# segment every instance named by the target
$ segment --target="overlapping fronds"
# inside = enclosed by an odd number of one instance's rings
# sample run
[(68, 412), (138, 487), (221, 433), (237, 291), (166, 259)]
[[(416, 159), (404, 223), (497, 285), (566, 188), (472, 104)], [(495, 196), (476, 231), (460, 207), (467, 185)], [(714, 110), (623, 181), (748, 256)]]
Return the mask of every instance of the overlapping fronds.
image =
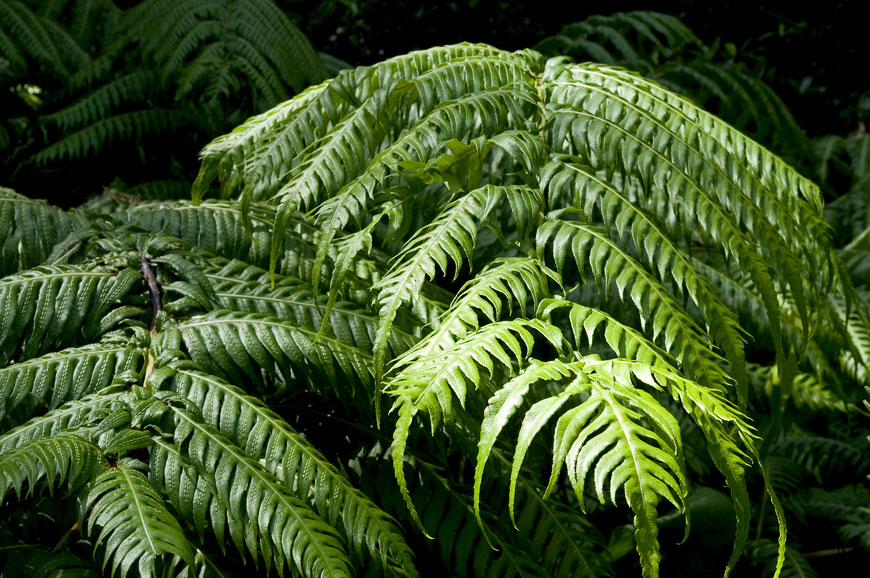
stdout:
[[(301, 376), (307, 377), (312, 387), (322, 387), (328, 383), (339, 393), (352, 396), (354, 391), (369, 392), (371, 388), (371, 354), (337, 338), (323, 334), (319, 335), (316, 328), (260, 314), (218, 310), (201, 317), (195, 317), (166, 332), (164, 339), (170, 343), (179, 340), (195, 362), (205, 369), (239, 383), (249, 380), (262, 381), (261, 372), (265, 372), (281, 383), (292, 386)], [(165, 346), (158, 344), (158, 351)]]
[(343, 537), (359, 552), (367, 549), (372, 558), (409, 575), (415, 574), (413, 555), (395, 522), (359, 490), (308, 441), (279, 416), (257, 399), (223, 380), (192, 369), (185, 369), (183, 365), (156, 374), (162, 379), (172, 378), (171, 389), (191, 400), (200, 408), (204, 421), (220, 430), (279, 479), (301, 499), (310, 501), (324, 519), (335, 527), (340, 520)]
[(152, 452), (150, 468), (158, 486), (168, 493), (174, 507), (202, 533), (205, 517), (209, 518), (212, 531), (222, 545), (226, 531), (241, 553), (246, 549), (256, 557), (262, 557), (268, 567), (275, 566), (281, 574), (286, 564), (305, 577), (324, 576), (339, 577), (352, 575), (352, 566), (337, 532), (262, 465), (229, 439), (185, 409), (169, 405), (174, 424), (173, 445), (162, 445)]
[[(142, 167), (148, 166), (147, 174), (162, 179), (179, 177), (179, 164), (189, 162), (203, 142), (213, 138), (251, 114), (271, 107), (327, 76), (321, 58), (287, 13), (272, 0), (247, 0), (228, 3), (211, 0), (170, 1), (152, 0), (126, 5), (104, 0), (76, 0), (64, 3), (29, 3), (9, 0), (0, 4), (0, 86), (6, 95), (2, 102), (34, 111), (25, 124), (5, 123), (0, 128), (0, 149), (11, 151), (6, 181), (20, 173), (38, 181), (45, 165), (88, 160), (122, 150), (123, 165), (116, 168), (117, 176), (132, 185), (142, 184)], [(111, 180), (83, 182), (80, 201)], [(166, 150), (152, 151), (147, 145), (158, 137), (172, 143)]]
[[(831, 245), (819, 188), (749, 137), (650, 79), (620, 68), (471, 44), (420, 51), (342, 73), (244, 124), (206, 147), (191, 202), (105, 197), (81, 212), (65, 213), (2, 195), (0, 224), (19, 240), (4, 246), (5, 277), (0, 278), (0, 393), (12, 428), (0, 434), (3, 455), (84, 429), (109, 471), (90, 477), (96, 544), (114, 573), (204, 572), (210, 550), (303, 576), (416, 575), (423, 550), (449, 574), (595, 576), (608, 572), (605, 547), (620, 566), (632, 534), (642, 576), (658, 577), (673, 560), (669, 533), (685, 512), (690, 487), (728, 486), (735, 520), (732, 551), (721, 553), (727, 577), (749, 542), (749, 520), (758, 516), (758, 538), (780, 537), (777, 544), (755, 550), (775, 575), (788, 563), (783, 509), (773, 491), (793, 491), (772, 465), (791, 452), (809, 480), (821, 466), (784, 442), (798, 426), (783, 410), (790, 398), (806, 414), (822, 407), (859, 413), (854, 380), (865, 377), (870, 354), (865, 307)], [(272, 4), (149, 0), (130, 12), (150, 31), (141, 48), (173, 74), (187, 75), (182, 93), (219, 98), (236, 74), (256, 74), (275, 91), (290, 60), (252, 54), (274, 49), (273, 31), (251, 40), (245, 18), (268, 19)], [(641, 59), (641, 53), (699, 46), (689, 30), (647, 12), (589, 22), (621, 60)], [(214, 31), (234, 9), (245, 13), (234, 36), (218, 41)], [(135, 515), (134, 495), (164, 523), (151, 543), (149, 521)], [(73, 123), (105, 109), (86, 102), (65, 122)], [(387, 461), (398, 486), (370, 483)], [(56, 227), (51, 238), (30, 234), (36, 220)], [(609, 543), (594, 528), (627, 524)], [(773, 514), (749, 498), (770, 491)], [(771, 407), (771, 417), (755, 422), (758, 406)], [(64, 451), (53, 472), (71, 462)]]
[(38, 438), (3, 452), (0, 456), (0, 499), (4, 499), (9, 491), (13, 490), (20, 500), (23, 493), (30, 494), (42, 485), (46, 485), (50, 491), (60, 484), (66, 483), (70, 492), (76, 490), (92, 476), (99, 465), (101, 457), (98, 447), (85, 438), (72, 434), (61, 433), (50, 437)]
[(0, 279), (0, 321), (4, 329), (0, 337), (0, 365), (5, 365), (13, 360), (24, 361), (49, 351), (93, 340), (111, 327), (103, 327), (103, 317), (118, 300), (131, 290), (139, 278), (138, 272), (130, 268), (62, 266), (42, 266)]
[[(810, 316), (836, 275), (818, 188), (739, 131), (654, 82), (617, 68), (555, 59), (545, 62), (532, 52), (502, 53), (485, 46), (460, 45), (418, 52), (343, 74), (250, 121), (206, 147), (193, 199), (203, 198), (216, 178), (224, 195), (237, 195), (244, 210), (255, 201), (273, 205), (271, 270), (280, 272), (285, 240), (295, 238), (294, 211), (308, 209), (315, 233), (306, 237), (316, 249), (312, 288), (316, 295), (324, 264), (333, 263), (326, 311), (332, 311), (337, 294), (351, 295), (356, 279), (346, 273), (355, 259), (384, 253), (368, 304), (380, 318), (372, 349), (374, 387), (388, 393), (398, 414), (391, 450), (395, 472), (411, 516), (420, 522), (406, 485), (404, 455), (418, 412), (428, 415), (432, 432), (492, 399), (489, 410), (469, 416), (485, 434), (477, 460), (478, 490), (492, 445), (516, 411), (532, 419), (520, 431), (522, 452), (514, 457), (514, 484), (530, 440), (551, 419), (583, 413), (575, 437), (552, 449), (558, 466), (570, 457), (569, 478), (582, 500), (588, 473), (600, 498), (624, 493), (636, 516), (638, 550), (646, 576), (659, 572), (654, 507), (660, 497), (682, 508), (686, 486), (678, 425), (646, 389), (669, 394), (705, 436), (712, 459), (732, 491), (738, 524), (729, 573), (747, 540), (750, 508), (745, 477), (755, 454), (755, 433), (741, 409), (748, 401), (744, 353), (749, 334), (741, 325), (730, 284), (746, 287), (749, 303), (764, 315), (765, 346), (785, 365), (787, 345), (808, 353), (822, 373), (824, 352), (809, 338), (820, 318)], [(642, 47), (699, 47), (698, 39), (673, 19), (638, 13), (592, 23), (623, 57), (639, 56)], [(412, 347), (402, 354), (385, 345), (427, 283), (447, 284), (452, 277), (467, 283)], [(739, 277), (696, 259), (697, 250), (739, 264)], [(575, 335), (573, 346), (549, 315), (572, 305), (568, 325)], [(616, 358), (591, 361), (579, 336), (585, 332), (592, 351), (611, 349)], [(638, 33), (639, 45), (631, 46), (612, 23)], [(594, 310), (582, 302), (594, 282), (600, 293)], [(548, 303), (537, 318), (529, 314), (554, 293), (564, 300)], [(426, 203), (423, 218), (410, 215), (416, 201)], [(486, 267), (473, 275), (479, 258)]]
[(142, 335), (108, 334), (98, 343), (52, 352), (43, 356), (8, 365), (0, 370), (0, 422), (19, 405), (24, 405), (24, 415), (31, 414), (37, 406), (44, 405), (53, 410), (66, 402), (76, 400), (109, 386), (115, 380), (125, 375), (134, 379), (143, 369), (146, 351), (143, 346), (145, 341)]

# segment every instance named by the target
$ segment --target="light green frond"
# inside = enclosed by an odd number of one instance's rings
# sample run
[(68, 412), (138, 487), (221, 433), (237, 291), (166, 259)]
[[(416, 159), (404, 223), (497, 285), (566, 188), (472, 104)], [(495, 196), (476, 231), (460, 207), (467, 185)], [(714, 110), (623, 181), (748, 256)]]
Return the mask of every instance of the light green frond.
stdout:
[(386, 346), (390, 336), (393, 322), (400, 307), (419, 293), (424, 281), (433, 279), (437, 273), (436, 266), (445, 276), (452, 265), (456, 277), (466, 262), (472, 259), (478, 229), (494, 207), (513, 195), (534, 196), (534, 190), (523, 187), (494, 187), (488, 185), (471, 192), (445, 207), (432, 224), (419, 231), (404, 245), (386, 274), (373, 288), (377, 293), (376, 302), (378, 306), (380, 321), (374, 349), (374, 372), (377, 380), (381, 375), (386, 361)]
[[(125, 374), (129, 377), (134, 377), (142, 372), (146, 355), (141, 334), (127, 335), (119, 333), (106, 335), (99, 343), (49, 353), (43, 356), (12, 364), (0, 370), (0, 406), (7, 415), (19, 405), (23, 404), (29, 413), (44, 403), (52, 411), (64, 403), (75, 400), (109, 386), (119, 374)], [(0, 415), (0, 424), (4, 420)]]
[[(526, 414), (525, 431), (530, 431), (530, 424), (543, 425), (568, 398), (583, 393), (585, 399), (559, 417), (555, 431), (553, 465), (548, 492), (552, 490), (563, 466), (567, 467), (569, 480), (582, 506), (587, 475), (591, 473), (596, 495), (603, 504), (607, 498), (614, 503), (621, 489), (635, 516), (635, 537), (644, 575), (657, 577), (660, 554), (657, 537), (656, 506), (660, 498), (666, 499), (679, 509), (683, 510), (687, 484), (683, 471), (679, 427), (675, 419), (650, 395), (614, 377), (611, 362), (579, 361), (568, 363), (558, 361), (536, 362), (504, 386), (491, 398), (483, 419), (475, 479), (476, 503), (486, 460), (502, 429), (520, 406), (530, 387), (539, 382), (558, 382), (571, 378), (555, 408), (537, 405)], [(518, 445), (518, 451), (526, 451), (527, 445)], [(514, 468), (519, 461), (515, 455)]]
[[(563, 336), (558, 329), (538, 320), (520, 320), (496, 321), (485, 326), (455, 343), (451, 348), (433, 353), (401, 368), (398, 373), (386, 382), (383, 390), (394, 398), (393, 409), (398, 409), (399, 416), (393, 434), (392, 456), (397, 479), (401, 490), (412, 515), (419, 524), (416, 511), (412, 507), (404, 478), (403, 459), (412, 420), (418, 411), (428, 414), (433, 434), (442, 419), (449, 420), (453, 417), (453, 395), (464, 408), (468, 386), (477, 388), (487, 373), (491, 378), (499, 365), (512, 372), (514, 360), (520, 364), (530, 353), (535, 341), (533, 330), (544, 337), (558, 350)], [(479, 366), (487, 372), (481, 375)]]
[(622, 301), (630, 301), (641, 315), (641, 323), (654, 340), (661, 338), (665, 349), (679, 360), (687, 376), (708, 388), (727, 391), (732, 378), (715, 361), (719, 356), (714, 351), (708, 337), (667, 289), (641, 264), (608, 237), (603, 229), (578, 222), (555, 219), (546, 221), (538, 230), (537, 237), (538, 253), (552, 253), (558, 272), (563, 273), (566, 258), (572, 257), (581, 273), (590, 267), (597, 283), (606, 287), (614, 286)]
[(325, 522), (304, 502), (294, 496), (292, 492), (241, 448), (182, 408), (170, 406), (174, 421), (174, 445), (162, 444), (152, 452), (150, 470), (155, 479), (155, 485), (168, 495), (176, 510), (201, 533), (208, 523), (221, 545), (227, 530), (240, 553), (246, 549), (254, 555), (264, 559), (268, 568), (274, 565), (282, 575), (285, 564), (306, 578), (348, 578), (353, 575), (352, 567), (336, 530)]
[[(193, 550), (179, 524), (165, 506), (162, 498), (139, 468), (145, 465), (125, 457), (121, 462), (96, 478), (87, 493), (87, 507), (90, 511), (87, 517), (86, 526), (89, 534), (94, 535), (97, 543), (105, 547), (103, 569), (111, 562), (110, 576), (120, 570), (120, 576), (126, 576), (134, 567), (143, 578), (158, 577), (162, 575), (160, 563), (164, 556), (178, 557), (190, 566), (194, 563)], [(175, 566), (175, 560), (163, 562), (168, 566)]]
[(628, 196), (592, 169), (567, 158), (563, 161), (556, 157), (542, 171), (542, 187), (547, 193), (550, 201), (568, 193), (574, 206), (582, 209), (586, 222), (592, 222), (594, 208), (600, 214), (606, 228), (616, 228), (621, 239), (628, 232), (634, 244), (636, 254), (644, 259), (661, 282), (672, 280), (681, 293), (685, 291), (702, 314), (712, 341), (723, 350), (744, 397), (747, 380), (744, 367), (744, 337), (735, 314), (722, 300), (708, 280), (696, 270), (691, 261), (650, 216), (630, 200)]
[(548, 294), (548, 279), (555, 279), (556, 275), (536, 260), (522, 257), (495, 260), (464, 285), (449, 308), (439, 320), (439, 325), (413, 348), (396, 360), (393, 367), (398, 368), (450, 348), (459, 340), (480, 327), (480, 314), (491, 323), (500, 318), (505, 302), (510, 313), (513, 309), (513, 303), (517, 304), (521, 313), (525, 315), (529, 299), (534, 309)]
[(121, 269), (92, 265), (88, 267), (72, 266), (50, 266), (40, 267), (0, 279), (0, 356), (0, 367), (13, 360), (21, 362), (57, 348), (92, 341), (102, 333), (101, 320), (117, 300), (129, 292), (140, 278), (140, 274), (135, 270), (127, 268)]
[[(298, 433), (282, 418), (266, 407), (262, 402), (223, 380), (197, 371), (178, 367), (170, 384), (171, 389), (193, 401), (200, 409), (204, 421), (218, 429), (281, 481), (299, 498), (311, 502), (326, 521), (340, 530), (359, 555), (365, 552), (374, 560), (379, 560), (382, 566), (396, 568), (410, 576), (416, 575), (412, 552), (395, 522), (359, 490), (304, 437)], [(169, 377), (166, 372), (161, 372), (161, 378)]]
[(103, 457), (98, 447), (84, 438), (72, 433), (59, 433), (50, 437), (36, 438), (9, 449), (5, 449), (0, 455), (0, 500), (4, 499), (10, 490), (14, 490), (18, 499), (32, 495), (37, 488), (45, 484), (51, 492), (60, 485), (66, 483), (71, 493), (86, 483), (97, 471)]
[[(648, 209), (662, 212), (660, 219), (667, 219), (672, 208), (681, 222), (697, 222), (727, 253), (737, 258), (761, 290), (772, 319), (777, 307), (766, 261), (773, 265), (783, 286), (788, 286), (806, 328), (808, 303), (804, 290), (802, 272), (807, 269), (816, 286), (810, 298), (832, 277), (830, 253), (815, 249), (828, 238), (825, 226), (820, 217), (821, 200), (818, 188), (772, 155), (763, 153), (761, 147), (726, 124), (641, 77), (615, 69), (586, 65), (571, 67), (551, 66), (553, 92), (549, 103), (553, 119), (553, 138), (559, 146), (576, 152), (590, 164), (616, 170), (651, 183), (672, 201), (648, 203)], [(630, 130), (626, 125), (627, 118), (636, 119)]]

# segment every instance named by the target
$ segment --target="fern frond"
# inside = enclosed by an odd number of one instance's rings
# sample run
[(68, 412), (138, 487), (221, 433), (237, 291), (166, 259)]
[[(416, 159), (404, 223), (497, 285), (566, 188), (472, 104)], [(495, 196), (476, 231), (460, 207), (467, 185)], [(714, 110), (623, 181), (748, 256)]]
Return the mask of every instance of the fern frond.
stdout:
[(441, 269), (442, 274), (446, 274), (451, 263), (457, 276), (466, 260), (471, 260), (478, 228), (492, 209), (506, 198), (514, 196), (534, 196), (536, 191), (523, 187), (518, 188), (485, 186), (471, 192), (445, 207), (433, 223), (420, 231), (408, 241), (397, 255), (396, 260), (387, 273), (372, 289), (378, 292), (375, 301), (378, 305), (380, 321), (373, 354), (376, 382), (381, 377), (386, 360), (386, 345), (390, 337), (392, 324), (400, 307), (419, 292), (425, 279), (433, 279), (436, 274), (436, 266)]
[[(830, 253), (808, 250), (828, 238), (821, 216), (821, 198), (818, 188), (795, 172), (782, 170), (782, 163), (772, 155), (762, 155), (758, 145), (721, 121), (640, 77), (618, 70), (588, 65), (583, 67), (553, 67), (553, 94), (550, 98), (555, 142), (568, 147), (591, 164), (614, 169), (653, 184), (675, 203), (670, 205), (682, 222), (697, 222), (729, 254), (738, 259), (762, 290), (771, 317), (777, 311), (770, 274), (761, 256), (775, 266), (781, 283), (790, 288), (804, 327), (808, 327), (807, 303), (801, 272), (808, 268), (818, 291), (832, 275)], [(673, 210), (659, 200), (648, 207), (660, 211)], [(624, 126), (626, 117), (635, 118), (637, 124), (629, 130)], [(767, 158), (765, 166), (753, 166), (753, 159)], [(648, 140), (643, 135), (656, 133), (657, 139)], [(743, 200), (736, 204), (733, 195), (737, 195)], [(694, 129), (686, 133), (686, 122)], [(752, 239), (740, 229), (745, 226)], [(604, 141), (613, 146), (602, 147)]]
[[(209, 0), (174, 2), (163, 0), (148, 0), (125, 14), (126, 24), (141, 41), (146, 57), (159, 65), (165, 78), (198, 78), (205, 82), (181, 82), (176, 98), (187, 98), (196, 86), (206, 95), (217, 93), (211, 85), (223, 76), (233, 77), (233, 84), (241, 84), (240, 71), (256, 82), (258, 76), (272, 82), (259, 83), (264, 93), (273, 96), (258, 105), (274, 106), (278, 101), (274, 97), (287, 98), (281, 87), (286, 86), (297, 92), (313, 82), (320, 82), (326, 74), (322, 63), (307, 39), (288, 18), (286, 13), (270, 2), (248, 0), (227, 4)], [(201, 56), (216, 51), (223, 53), (220, 60)], [(203, 74), (213, 67), (228, 69), (216, 74)]]
[(120, 576), (126, 576), (134, 566), (143, 578), (161, 575), (159, 561), (165, 556), (178, 557), (191, 567), (194, 562), (193, 551), (179, 524), (165, 506), (162, 498), (139, 469), (146, 464), (125, 457), (118, 464), (96, 478), (88, 490), (86, 508), (90, 509), (86, 525), (89, 534), (94, 535), (98, 544), (105, 544), (103, 570), (111, 562), (110, 576), (120, 570)]
[[(133, 337), (122, 334), (107, 334), (99, 343), (86, 345), (80, 348), (70, 348), (10, 365), (0, 370), (0, 407), (6, 415), (23, 403), (29, 412), (44, 403), (52, 410), (67, 402), (76, 400), (109, 386), (118, 375), (123, 374), (134, 377), (142, 373), (146, 353), (143, 344), (145, 340), (143, 335), (134, 333)], [(4, 420), (0, 414), (0, 424)]]
[(548, 279), (556, 279), (556, 275), (537, 260), (519, 257), (496, 260), (465, 284), (449, 308), (438, 321), (438, 326), (414, 347), (394, 361), (394, 370), (447, 349), (470, 333), (480, 328), (479, 314), (492, 323), (498, 319), (506, 302), (510, 311), (514, 302), (518, 303), (521, 313), (525, 314), (529, 298), (534, 309), (548, 294)]
[[(86, 439), (75, 434), (62, 432), (50, 437), (37, 438), (0, 453), (0, 500), (4, 499), (10, 490), (14, 490), (18, 499), (29, 496), (41, 485), (46, 485), (51, 492), (60, 484), (66, 483), (71, 493), (86, 483), (96, 472), (102, 460), (102, 454), (97, 446)], [(21, 492), (26, 485), (27, 492)]]
[(3, 236), (3, 243), (0, 247), (0, 278), (16, 272), (33, 268), (44, 263), (54, 246), (72, 233), (89, 227), (89, 221), (78, 211), (64, 211), (39, 200), (31, 199), (0, 186), (0, 232)]
[(148, 134), (167, 133), (186, 125), (190, 119), (183, 111), (166, 108), (152, 108), (129, 112), (125, 112), (102, 118), (69, 134), (47, 146), (33, 156), (34, 161), (41, 164), (64, 159), (74, 160), (98, 152), (118, 139), (129, 141), (139, 139)]
[(718, 358), (704, 332), (660, 282), (641, 264), (609, 238), (604, 230), (579, 222), (556, 219), (547, 221), (538, 229), (537, 238), (538, 252), (542, 254), (549, 248), (559, 272), (563, 272), (566, 258), (571, 254), (581, 272), (590, 267), (597, 282), (607, 287), (614, 285), (620, 298), (633, 304), (641, 315), (641, 322), (654, 340), (662, 336), (665, 349), (680, 361), (687, 376), (708, 388), (727, 391), (732, 378), (714, 361)]
[(306, 376), (310, 388), (323, 389), (324, 381), (333, 387), (337, 393), (352, 393), (361, 390), (361, 395), (370, 396), (371, 388), (371, 354), (337, 338), (318, 334), (317, 330), (305, 325), (298, 325), (282, 319), (251, 313), (218, 310), (179, 324), (174, 329), (164, 333), (163, 342), (157, 345), (158, 350), (174, 349), (169, 345), (178, 338), (195, 363), (203, 368), (219, 375), (225, 375), (237, 383), (243, 383), (248, 378), (260, 383), (262, 370), (287, 385), (295, 383), (298, 377)]
[[(679, 426), (674, 418), (649, 394), (622, 383), (611, 376), (612, 370), (593, 361), (588, 369), (583, 360), (571, 363), (557, 361), (533, 363), (521, 374), (509, 382), (491, 398), (482, 423), (475, 479), (475, 503), (479, 503), (479, 492), (485, 464), (495, 442), (504, 426), (517, 410), (532, 385), (540, 381), (555, 382), (568, 378), (573, 379), (558, 399), (564, 403), (569, 397), (585, 392), (589, 397), (559, 417), (555, 432), (553, 465), (548, 492), (552, 490), (564, 463), (567, 467), (570, 481), (582, 505), (587, 473), (594, 472), (594, 487), (599, 500), (604, 504), (606, 495), (615, 504), (617, 492), (621, 490), (635, 515), (635, 537), (644, 575), (657, 576), (659, 555), (655, 509), (659, 499), (664, 498), (682, 511), (686, 492), (686, 482), (681, 463)], [(526, 418), (529, 424), (543, 425), (538, 415), (530, 410)], [(548, 410), (543, 412), (545, 420), (554, 414)], [(517, 451), (525, 451), (528, 447), (518, 444)], [(649, 428), (641, 420), (649, 420)]]
[(723, 350), (744, 397), (747, 380), (744, 367), (744, 339), (735, 315), (719, 296), (706, 278), (700, 275), (689, 259), (658, 225), (654, 220), (630, 200), (627, 195), (590, 169), (568, 158), (563, 162), (556, 157), (542, 171), (542, 188), (547, 192), (551, 203), (561, 195), (570, 194), (573, 205), (582, 209), (586, 222), (592, 222), (593, 208), (597, 208), (607, 229), (615, 227), (620, 237), (629, 231), (637, 254), (651, 264), (657, 263), (659, 267), (650, 267), (662, 282), (672, 279), (679, 291), (685, 291), (702, 313), (713, 342)]
[(0, 367), (8, 364), (11, 360), (22, 361), (32, 358), (56, 348), (92, 341), (108, 328), (102, 328), (101, 320), (116, 301), (130, 291), (140, 276), (137, 271), (128, 268), (116, 269), (104, 266), (44, 266), (0, 279), (0, 324), (4, 328), (0, 334)]
[[(359, 490), (306, 439), (256, 398), (248, 395), (238, 388), (218, 378), (179, 366), (172, 378), (171, 389), (188, 398), (202, 411), (203, 420), (231, 439), (250, 456), (258, 460), (301, 499), (310, 501), (327, 522), (340, 529), (357, 554), (367, 551), (371, 559), (380, 560), (383, 567), (395, 567), (410, 576), (416, 575), (412, 553), (396, 523)], [(159, 371), (161, 380), (170, 377), (167, 371)], [(160, 385), (152, 381), (154, 388)]]
[(85, 96), (75, 101), (69, 106), (40, 118), (41, 122), (55, 124), (64, 134), (96, 123), (103, 119), (109, 118), (110, 114), (123, 104), (141, 102), (154, 90), (157, 80), (153, 72), (149, 70), (135, 72), (113, 79), (90, 92)]
[(68, 429), (79, 428), (98, 424), (103, 419), (109, 417), (117, 410), (125, 411), (127, 407), (124, 391), (114, 391), (106, 393), (93, 394), (76, 401), (69, 402), (56, 409), (32, 418), (23, 424), (0, 434), (0, 453), (8, 452), (29, 442), (40, 439), (50, 439)]
[(220, 544), (224, 544), (224, 532), (228, 530), (236, 547), (243, 553), (246, 547), (254, 556), (262, 556), (268, 568), (274, 565), (281, 574), (286, 563), (305, 577), (332, 578), (353, 576), (352, 567), (337, 532), (275, 477), (228, 439), (184, 409), (169, 405), (175, 423), (173, 445), (162, 444), (152, 452), (150, 470), (158, 487), (168, 494), (176, 510), (188, 519), (201, 534), (207, 518)]
[[(365, 351), (372, 350), (378, 323), (377, 317), (366, 311), (362, 306), (350, 301), (340, 301), (324, 307), (324, 298), (316, 299), (308, 282), (288, 277), (277, 278), (274, 288), (270, 287), (270, 274), (266, 271), (237, 261), (229, 263), (219, 271), (206, 274), (214, 287), (217, 298), (223, 307), (242, 312), (258, 313), (291, 321), (299, 326), (320, 327), (330, 335)], [(407, 350), (417, 341), (416, 337), (399, 328), (394, 328), (389, 341), (390, 355), (395, 356)], [(326, 310), (330, 316), (324, 320)]]

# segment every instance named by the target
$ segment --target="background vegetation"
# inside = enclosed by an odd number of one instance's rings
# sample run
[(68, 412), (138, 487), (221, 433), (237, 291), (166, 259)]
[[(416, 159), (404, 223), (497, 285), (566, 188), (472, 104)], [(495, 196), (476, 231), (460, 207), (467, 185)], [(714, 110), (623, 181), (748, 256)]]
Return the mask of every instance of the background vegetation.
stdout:
[[(782, 576), (830, 575), (870, 563), (870, 503), (866, 385), (870, 347), (866, 316), (870, 286), (870, 88), (862, 71), (860, 20), (844, 2), (816, 15), (751, 3), (673, 3), (658, 14), (628, 3), (606, 16), (580, 4), (561, 9), (485, 0), (428, 4), (398, 1), (143, 0), (0, 0), (0, 186), (0, 222), (4, 236), (0, 274), (0, 462), (1, 576), (120, 575), (228, 575), (276, 570), (311, 575), (654, 575), (661, 555), (663, 576), (713, 575), (724, 570), (738, 535), (747, 539), (735, 576)], [(778, 154), (744, 191), (746, 205), (713, 198), (711, 207), (669, 210), (677, 190), (652, 179), (658, 165), (646, 157), (634, 173), (624, 141), (601, 128), (602, 142), (564, 144), (553, 134), (574, 134), (558, 108), (592, 106), (558, 82), (587, 82), (583, 70), (545, 66), (533, 56), (455, 48), (432, 61), (478, 71), (440, 80), (411, 58), (375, 64), (413, 50), (468, 40), (633, 69), (722, 118)], [(592, 356), (639, 359), (665, 373), (629, 377), (648, 397), (633, 399), (609, 365), (586, 384), (609, 380), (648, 447), (680, 449), (678, 459), (645, 462), (663, 483), (643, 505), (673, 501), (648, 520), (629, 494), (609, 498), (572, 478), (548, 481), (556, 416), (517, 465), (513, 442), (540, 408), (567, 409), (554, 386)], [(443, 133), (461, 121), (433, 120), (441, 137), (413, 129), (441, 101), (478, 94), (496, 114), (491, 128), (471, 97), (455, 118), (479, 119), (450, 140)], [(432, 398), (415, 390), (442, 354), (479, 336), (482, 344)], [(717, 141), (688, 180), (713, 185), (712, 173), (752, 163)], [(405, 152), (378, 166), (377, 154), (407, 135), (441, 146), (424, 159)], [(526, 93), (513, 65), (538, 71), (546, 93)], [(546, 197), (549, 210), (574, 204), (580, 213), (549, 213), (526, 201), (526, 186)], [(693, 407), (674, 376), (685, 376), (711, 399)], [(789, 540), (778, 556), (779, 506), (765, 497), (771, 488), (781, 503)], [(646, 108), (606, 118), (633, 131)], [(344, 70), (336, 80), (290, 105), (272, 107)], [(620, 269), (636, 265), (628, 300), (621, 300)], [(522, 376), (552, 384), (522, 399)], [(800, 203), (779, 195), (783, 182), (805, 193)], [(363, 177), (394, 179), (376, 196)], [(495, 391), (520, 391), (509, 412)], [(683, 540), (683, 506), (693, 513), (692, 532)], [(129, 505), (129, 495), (141, 496), (143, 519)], [(516, 501), (517, 531), (503, 505)], [(499, 87), (505, 96), (486, 96), (481, 86)], [(265, 495), (262, 508), (238, 499)], [(664, 434), (676, 418), (682, 438)], [(704, 223), (706, 210), (730, 215)], [(597, 399), (594, 387), (579, 396), (586, 403)], [(488, 379), (478, 370), (503, 363)], [(574, 192), (560, 199), (552, 182)], [(757, 256), (774, 265), (769, 279)], [(514, 124), (521, 109), (532, 124)]]

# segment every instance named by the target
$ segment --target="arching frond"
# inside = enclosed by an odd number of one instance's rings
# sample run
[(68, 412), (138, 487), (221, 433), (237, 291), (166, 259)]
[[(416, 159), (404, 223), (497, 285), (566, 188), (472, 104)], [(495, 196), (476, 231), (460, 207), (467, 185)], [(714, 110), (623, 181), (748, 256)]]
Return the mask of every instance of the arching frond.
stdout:
[(551, 252), (560, 275), (564, 268), (566, 259), (570, 254), (581, 272), (590, 267), (597, 282), (606, 287), (614, 286), (620, 298), (633, 304), (641, 315), (641, 321), (654, 340), (661, 337), (666, 350), (679, 360), (686, 374), (706, 387), (725, 391), (729, 389), (730, 376), (715, 362), (717, 356), (703, 331), (674, 297), (646, 268), (611, 240), (604, 230), (579, 222), (556, 219), (547, 221), (537, 230), (538, 253)]
[(43, 415), (34, 417), (21, 425), (6, 431), (0, 435), (0, 453), (4, 453), (34, 440), (45, 438), (49, 439), (67, 429), (71, 429), (98, 424), (102, 420), (110, 417), (117, 408), (123, 410), (127, 407), (124, 399), (125, 391), (113, 391), (106, 393), (89, 395), (80, 400), (70, 402)]
[(333, 387), (337, 393), (351, 394), (359, 389), (363, 395), (371, 395), (371, 354), (334, 337), (318, 334), (317, 329), (276, 318), (253, 313), (242, 313), (225, 310), (218, 310), (202, 317), (194, 318), (163, 334), (163, 343), (158, 346), (158, 350), (179, 348), (168, 344), (180, 341), (193, 360), (203, 368), (242, 384), (246, 379), (262, 382), (260, 371), (264, 371), (286, 385), (293, 384), (300, 375), (308, 377), (310, 387), (324, 389), (324, 381)]

